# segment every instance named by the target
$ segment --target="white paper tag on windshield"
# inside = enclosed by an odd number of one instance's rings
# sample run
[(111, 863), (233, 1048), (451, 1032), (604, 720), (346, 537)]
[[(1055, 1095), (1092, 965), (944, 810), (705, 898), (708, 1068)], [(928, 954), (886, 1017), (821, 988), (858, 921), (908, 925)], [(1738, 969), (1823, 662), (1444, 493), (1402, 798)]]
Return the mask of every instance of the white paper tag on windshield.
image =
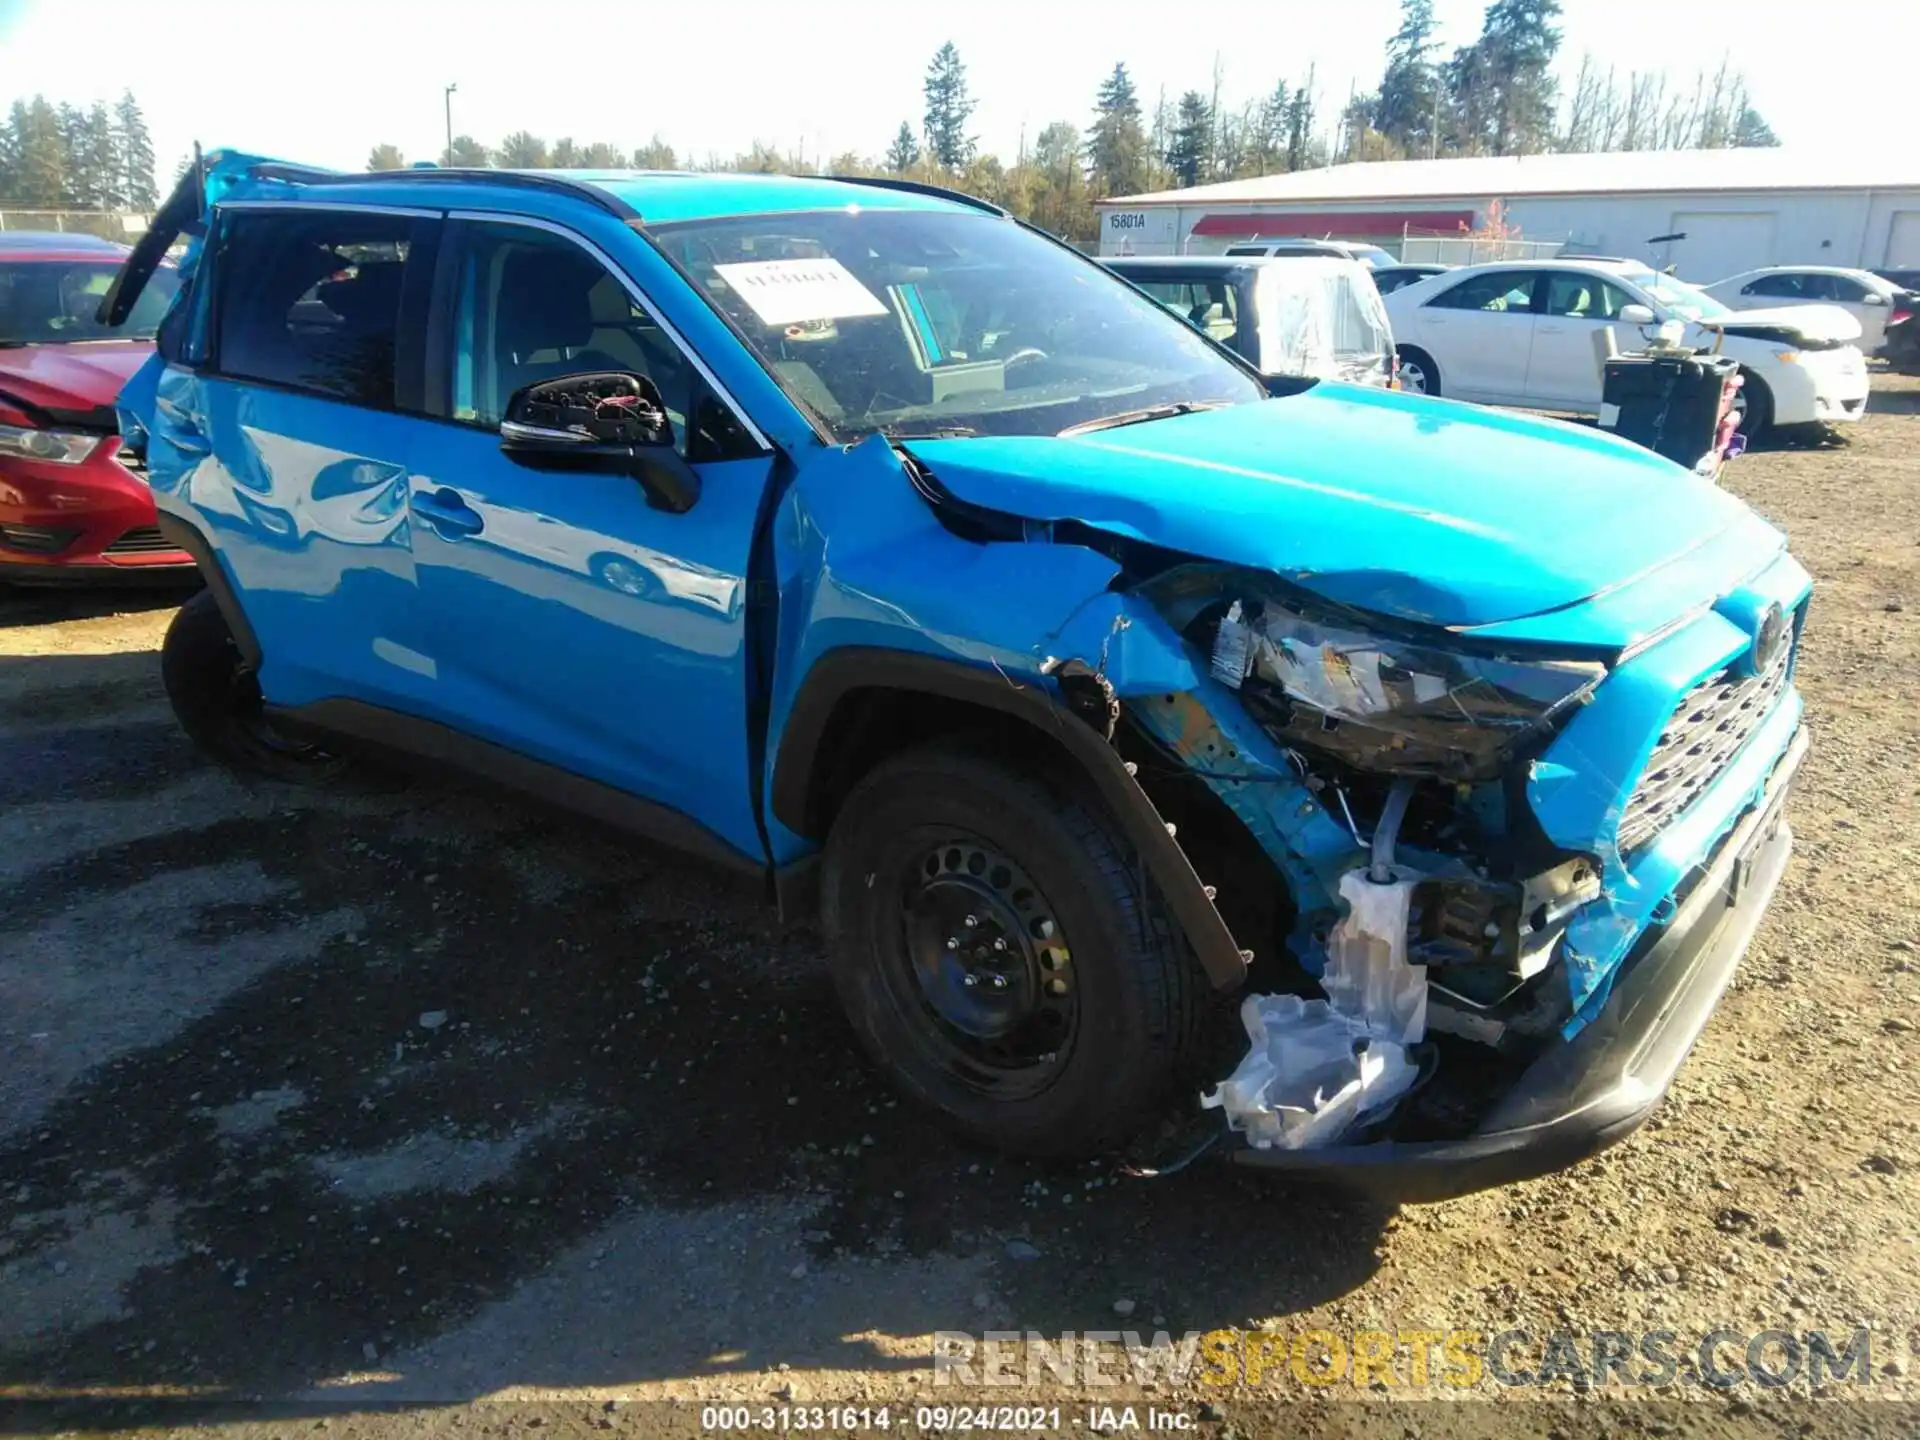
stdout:
[(764, 323), (770, 326), (888, 314), (883, 303), (836, 259), (821, 257), (716, 265), (715, 270), (746, 302)]

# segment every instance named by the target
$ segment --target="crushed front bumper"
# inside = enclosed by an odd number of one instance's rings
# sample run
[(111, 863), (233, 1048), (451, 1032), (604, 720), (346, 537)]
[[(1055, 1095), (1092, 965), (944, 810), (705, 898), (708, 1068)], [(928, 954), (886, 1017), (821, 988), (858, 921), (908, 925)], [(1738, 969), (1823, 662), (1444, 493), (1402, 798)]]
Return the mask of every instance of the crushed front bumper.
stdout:
[(1475, 1133), (1462, 1139), (1413, 1143), (1392, 1142), (1293, 1150), (1241, 1148), (1229, 1153), (1236, 1164), (1349, 1188), (1382, 1200), (1411, 1203), (1437, 1201), (1541, 1175), (1566, 1167), (1627, 1136), (1653, 1113), (1724, 992), (1785, 870), (1793, 839), (1784, 817), (1785, 797), (1809, 743), (1802, 729), (1776, 764), (1760, 800), (1726, 837), (1666, 926), (1649, 935), (1621, 972), (1602, 1011), (1571, 1040), (1557, 1043), (1530, 1066)]

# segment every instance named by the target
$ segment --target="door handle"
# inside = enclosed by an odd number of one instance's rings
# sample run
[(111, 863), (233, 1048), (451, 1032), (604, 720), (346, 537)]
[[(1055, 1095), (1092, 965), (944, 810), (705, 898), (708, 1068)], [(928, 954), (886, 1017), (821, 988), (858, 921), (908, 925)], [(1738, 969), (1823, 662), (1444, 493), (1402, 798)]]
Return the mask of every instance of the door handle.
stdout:
[(1554, 334), (1564, 333), (1566, 327), (1559, 325), (1543, 325), (1538, 326), (1539, 333)]
[(416, 495), (412, 502), (413, 511), (424, 519), (446, 538), (451, 539), (478, 534), (484, 529), (484, 520), (457, 491), (444, 487), (425, 495)]

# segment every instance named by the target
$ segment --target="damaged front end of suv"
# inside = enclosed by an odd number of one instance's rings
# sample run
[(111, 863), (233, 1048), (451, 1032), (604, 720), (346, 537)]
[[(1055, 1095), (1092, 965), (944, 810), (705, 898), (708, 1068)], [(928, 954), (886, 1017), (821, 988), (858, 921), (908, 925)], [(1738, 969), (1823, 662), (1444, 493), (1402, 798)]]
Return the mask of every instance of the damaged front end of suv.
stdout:
[(1755, 545), (1755, 521), (1740, 566), (1662, 624), (1606, 591), (1529, 624), (1440, 624), (1364, 609), (1273, 571), (1162, 555), (1076, 614), (1044, 663), (1078, 713), (1101, 722), (1188, 857), (1245, 961), (1237, 1038), (1221, 1047), (1201, 1107), (1237, 1163), (1328, 1180), (1396, 1200), (1435, 1200), (1557, 1169), (1624, 1137), (1652, 1112), (1720, 997), (1785, 865), (1791, 842), (1781, 803), (1806, 746), (1791, 668), (1811, 581), (1778, 543)]

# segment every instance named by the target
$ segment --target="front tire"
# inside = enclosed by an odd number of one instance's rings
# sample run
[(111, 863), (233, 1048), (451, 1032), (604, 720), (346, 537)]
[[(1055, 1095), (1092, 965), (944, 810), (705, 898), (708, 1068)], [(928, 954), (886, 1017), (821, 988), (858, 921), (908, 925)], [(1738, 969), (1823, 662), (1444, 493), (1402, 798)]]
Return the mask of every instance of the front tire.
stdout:
[(1739, 417), (1736, 428), (1745, 438), (1750, 447), (1766, 434), (1772, 423), (1773, 407), (1771, 394), (1766, 384), (1750, 370), (1742, 369), (1743, 383), (1736, 393), (1734, 408)]
[(855, 786), (837, 816), (826, 850), (821, 902), (835, 984), (860, 1041), (908, 1095), (974, 1138), (997, 1148), (1046, 1156), (1090, 1156), (1116, 1147), (1150, 1122), (1180, 1076), (1204, 987), (1195, 967), (1112, 819), (1084, 798), (1061, 792), (1028, 771), (961, 750), (931, 746), (885, 760)]
[(162, 677), (171, 705), (183, 729), (203, 752), (241, 774), (315, 786), (337, 785), (354, 769), (352, 759), (278, 733), (268, 723), (258, 682), (242, 656), (212, 592), (204, 589), (181, 606), (170, 625), (162, 647)]
[(1399, 388), (1409, 393), (1438, 398), (1442, 393), (1439, 371), (1431, 355), (1418, 347), (1405, 345), (1397, 348)]

